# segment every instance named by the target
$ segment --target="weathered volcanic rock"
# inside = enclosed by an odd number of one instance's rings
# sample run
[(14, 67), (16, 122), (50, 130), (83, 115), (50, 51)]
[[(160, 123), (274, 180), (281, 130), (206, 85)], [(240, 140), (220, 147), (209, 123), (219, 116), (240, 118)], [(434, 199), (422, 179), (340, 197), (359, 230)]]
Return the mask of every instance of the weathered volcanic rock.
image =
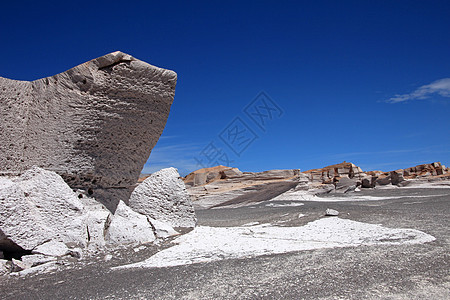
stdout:
[[(279, 196), (288, 191), (290, 192), (284, 196), (287, 198), (297, 198), (304, 195), (304, 185), (308, 180), (305, 175), (300, 176), (300, 170), (296, 169), (278, 170), (272, 170), (261, 172), (242, 172), (235, 168), (220, 166), (198, 170), (185, 177), (185, 182), (192, 200), (197, 208), (237, 207), (272, 199)], [(212, 180), (201, 185), (192, 184), (195, 180), (198, 174), (209, 174), (217, 172), (218, 169), (221, 175)]]
[(318, 169), (314, 169), (303, 172), (307, 174), (311, 182), (322, 183), (332, 183), (336, 181), (336, 178), (343, 177), (347, 177), (351, 179), (356, 179), (354, 180), (360, 179), (366, 175), (361, 169), (361, 168), (357, 166), (352, 163), (343, 162), (343, 163), (332, 165), (322, 168)]
[(377, 176), (367, 176), (363, 178), (362, 178), (361, 182), (361, 186), (364, 188), (374, 188), (376, 184), (376, 182)]
[(355, 179), (351, 179), (347, 177), (340, 177), (339, 181), (337, 182), (336, 183), (336, 187), (335, 192), (338, 193), (346, 193), (350, 191), (354, 191), (358, 185), (358, 183)]
[(0, 250), (10, 251), (31, 250), (44, 243), (51, 240), (67, 243), (84, 245), (87, 240), (87, 232), (84, 223), (83, 206), (76, 195), (60, 176), (53, 172), (34, 167), (15, 179), (11, 184), (0, 189)]
[(404, 170), (403, 169), (399, 169), (399, 170), (392, 171), (390, 172), (391, 182), (392, 185), (397, 185), (401, 182), (405, 180), (403, 174)]
[(60, 74), (30, 82), (0, 78), (0, 175), (19, 175), (34, 165), (59, 173), (72, 188), (81, 188), (87, 190), (98, 200), (102, 201), (110, 210), (114, 211), (120, 199), (127, 201), (143, 167), (165, 126), (174, 95), (177, 76), (175, 72), (155, 67), (121, 52), (114, 52), (82, 64)]
[(167, 223), (173, 227), (195, 227), (196, 223), (196, 218), (194, 209), (184, 183), (178, 172), (175, 168), (166, 168), (154, 173), (148, 178), (143, 181), (132, 193), (129, 201), (129, 205), (133, 210), (149, 217), (150, 218)]
[(121, 201), (120, 202), (114, 215), (111, 214), (108, 218), (105, 228), (105, 241), (110, 244), (122, 244), (145, 243), (154, 241), (155, 239), (153, 228), (147, 218), (147, 217), (134, 211)]
[(406, 179), (413, 179), (419, 177), (438, 176), (447, 174), (449, 172), (447, 168), (439, 162), (433, 162), (435, 163), (418, 165), (417, 166), (409, 168), (403, 170), (403, 175), (404, 175)]
[(242, 176), (242, 172), (238, 169), (220, 165), (213, 167), (207, 168), (203, 168), (195, 171), (187, 175), (183, 180), (186, 186), (198, 186), (213, 182), (217, 180)]

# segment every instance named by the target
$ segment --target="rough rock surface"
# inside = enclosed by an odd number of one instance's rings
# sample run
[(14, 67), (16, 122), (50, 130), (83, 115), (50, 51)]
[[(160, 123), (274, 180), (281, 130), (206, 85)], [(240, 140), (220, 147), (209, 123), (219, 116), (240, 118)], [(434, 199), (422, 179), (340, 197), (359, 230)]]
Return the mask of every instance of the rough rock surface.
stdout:
[(15, 251), (21, 249), (30, 250), (50, 240), (83, 245), (87, 239), (86, 228), (83, 223), (83, 205), (70, 188), (59, 175), (53, 172), (34, 167), (19, 177), (10, 185), (0, 189), (0, 250)]
[(437, 176), (444, 175), (448, 173), (449, 173), (449, 169), (444, 165), (443, 165), (439, 162), (433, 162), (435, 163), (418, 165), (417, 166), (409, 168), (403, 170), (403, 175), (408, 179), (413, 179), (418, 177)]
[(148, 219), (152, 226), (155, 234), (157, 238), (165, 238), (178, 235), (181, 234), (178, 232), (171, 226), (167, 223), (156, 220), (149, 217), (148, 218)]
[(130, 208), (122, 201), (120, 201), (118, 206), (114, 215), (110, 214), (106, 222), (105, 239), (108, 244), (124, 244), (145, 243), (155, 241), (155, 236), (152, 227), (146, 216), (140, 214), (134, 211)]
[(3, 275), (8, 274), (10, 272), (11, 268), (11, 264), (8, 260), (0, 259), (0, 276)]
[[(193, 180), (192, 175), (198, 171), (192, 173), (185, 177), (185, 182), (188, 182), (187, 186), (189, 187), (188, 191), (194, 204), (198, 208), (238, 207), (244, 206), (251, 202), (256, 202), (252, 199), (259, 199), (258, 201), (268, 200), (276, 197), (288, 191), (295, 194), (303, 193), (302, 189), (307, 179), (304, 175), (300, 176), (300, 170), (296, 169), (280, 170), (271, 170), (263, 172), (241, 172), (236, 168), (232, 168), (220, 166), (198, 170), (207, 174), (215, 172), (217, 168), (227, 168), (220, 171), (224, 173), (222, 177), (201, 186), (188, 184)], [(266, 187), (269, 187), (270, 192), (264, 192)], [(294, 190), (298, 185), (298, 190)]]
[(336, 183), (334, 192), (339, 193), (346, 193), (355, 190), (358, 185), (359, 187), (359, 182), (355, 179), (351, 179), (347, 177), (341, 177)]
[(166, 168), (154, 173), (134, 189), (129, 201), (129, 205), (133, 210), (149, 217), (153, 219), (167, 223), (173, 227), (195, 227), (196, 223), (196, 218), (194, 209), (184, 183), (178, 172), (175, 168)]
[(33, 249), (32, 253), (35, 254), (40, 254), (49, 256), (53, 256), (57, 257), (62, 256), (69, 254), (69, 248), (64, 243), (57, 241), (53, 240), (40, 245)]
[(376, 181), (377, 177), (375, 176), (367, 176), (363, 178), (362, 178), (361, 182), (361, 186), (364, 188), (374, 188), (376, 184)]
[(33, 267), (44, 264), (49, 262), (53, 262), (57, 260), (57, 257), (53, 256), (48, 256), (40, 254), (35, 254), (33, 255), (26, 255), (22, 256), (21, 260), (23, 262), (31, 267)]
[(238, 169), (219, 165), (219, 166), (208, 168), (203, 168), (195, 171), (187, 175), (183, 180), (186, 186), (199, 186), (216, 181), (217, 180), (236, 177), (242, 175), (242, 172)]
[(392, 185), (397, 185), (401, 182), (405, 180), (403, 176), (404, 169), (400, 169), (398, 170), (392, 171), (390, 172), (391, 182)]
[(360, 167), (358, 167), (352, 163), (344, 162), (343, 163), (332, 165), (322, 168), (318, 169), (314, 169), (303, 172), (308, 175), (311, 182), (327, 183), (331, 183), (336, 182), (337, 179), (341, 177), (347, 177), (351, 179), (361, 179), (365, 174)]
[(121, 52), (114, 52), (82, 64), (60, 74), (30, 82), (0, 78), (0, 175), (18, 175), (35, 165), (59, 173), (72, 188), (82, 188), (91, 193), (97, 200), (101, 201), (113, 212), (120, 199), (127, 201), (143, 167), (165, 126), (174, 95), (177, 77), (175, 72), (155, 67)]
[(339, 212), (337, 210), (331, 209), (328, 208), (325, 213), (326, 216), (338, 216), (339, 214)]

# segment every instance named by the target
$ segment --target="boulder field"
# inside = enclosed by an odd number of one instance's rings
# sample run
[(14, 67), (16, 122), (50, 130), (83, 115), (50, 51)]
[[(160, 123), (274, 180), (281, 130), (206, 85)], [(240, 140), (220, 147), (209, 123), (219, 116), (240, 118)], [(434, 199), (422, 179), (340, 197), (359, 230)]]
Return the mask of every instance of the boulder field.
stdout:
[[(45, 170), (38, 167), (32, 167), (20, 176), (8, 177), (1, 177), (0, 184), (0, 251), (3, 266), (9, 271), (24, 271), (34, 266), (24, 262), (36, 260), (35, 266), (45, 264), (52, 268), (57, 262), (52, 259), (68, 256), (79, 258), (83, 255), (122, 245), (135, 245), (152, 242), (159, 238), (165, 238), (179, 234), (173, 227), (195, 227), (196, 219), (192, 205), (183, 183), (176, 169), (172, 168), (162, 170), (154, 174), (159, 180), (156, 184), (152, 176), (143, 182), (140, 189), (132, 193), (133, 205), (138, 208), (144, 207), (151, 202), (151, 209), (145, 210), (140, 209), (136, 210), (120, 201), (114, 213), (82, 190), (73, 191), (59, 175), (52, 171)], [(10, 259), (9, 264), (5, 263), (4, 258)], [(180, 188), (173, 190), (173, 185)], [(159, 198), (158, 202), (152, 201)]]

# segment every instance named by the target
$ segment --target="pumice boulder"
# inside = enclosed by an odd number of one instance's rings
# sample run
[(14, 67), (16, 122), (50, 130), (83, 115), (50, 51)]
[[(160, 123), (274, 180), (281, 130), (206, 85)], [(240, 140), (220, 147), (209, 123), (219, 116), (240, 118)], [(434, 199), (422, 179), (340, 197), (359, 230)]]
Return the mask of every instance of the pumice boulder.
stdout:
[(87, 62), (57, 75), (29, 82), (0, 78), (0, 175), (19, 175), (34, 165), (58, 173), (74, 189), (81, 188), (103, 203), (110, 210), (114, 212), (120, 199), (127, 202), (142, 169), (165, 126), (174, 96), (177, 77), (175, 72), (155, 67), (121, 52), (114, 52)]
[(9, 184), (0, 189), (0, 250), (4, 251), (17, 252), (24, 250), (30, 251), (49, 241), (56, 241), (69, 244), (83, 246), (87, 240), (87, 233), (83, 213), (83, 206), (76, 195), (60, 176), (53, 172), (34, 167), (15, 179)]
[(166, 168), (154, 173), (140, 184), (133, 192), (129, 201), (129, 206), (135, 211), (145, 215), (151, 218), (168, 224), (173, 227), (195, 227), (196, 223), (196, 218), (194, 209), (185, 185), (178, 172), (175, 168)]

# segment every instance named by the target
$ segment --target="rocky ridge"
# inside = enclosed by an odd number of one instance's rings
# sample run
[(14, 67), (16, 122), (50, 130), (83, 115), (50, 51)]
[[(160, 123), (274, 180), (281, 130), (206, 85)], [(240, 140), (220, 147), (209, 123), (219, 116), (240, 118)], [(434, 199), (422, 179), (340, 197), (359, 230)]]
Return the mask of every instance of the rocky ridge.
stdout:
[(274, 170), (262, 172), (242, 172), (236, 168), (221, 166), (201, 169), (187, 175), (184, 180), (195, 207), (201, 209), (224, 207), (237, 207), (247, 205), (253, 202), (259, 202), (271, 200), (299, 200), (306, 199), (310, 200), (316, 195), (328, 193), (344, 193), (356, 191), (361, 188), (372, 188), (389, 185), (402, 186), (446, 179), (450, 179), (450, 170), (439, 162), (419, 165), (414, 167), (387, 172), (377, 171), (364, 172), (361, 168), (352, 163), (345, 162), (328, 166), (323, 168), (310, 170), (303, 172), (299, 170)]

